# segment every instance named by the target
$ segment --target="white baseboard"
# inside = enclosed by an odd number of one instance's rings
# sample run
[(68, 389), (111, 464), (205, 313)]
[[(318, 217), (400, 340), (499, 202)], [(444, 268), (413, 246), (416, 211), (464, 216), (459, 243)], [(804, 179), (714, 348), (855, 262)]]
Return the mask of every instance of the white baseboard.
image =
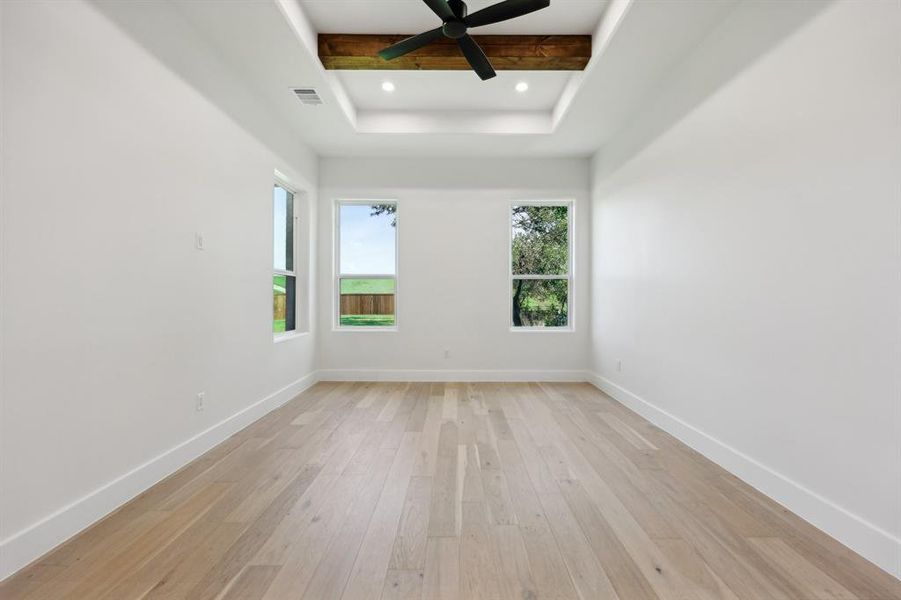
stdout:
[(26, 528), (0, 541), (0, 581), (26, 566), (171, 474), (231, 436), (318, 382), (318, 374), (314, 371), (225, 419), (189, 439), (157, 456)]
[(562, 382), (586, 382), (586, 372), (582, 370), (397, 370), (375, 369), (326, 369), (318, 371), (320, 381), (379, 381), (404, 382), (408, 381), (423, 382), (525, 382), (529, 381)]
[(771, 498), (895, 577), (901, 579), (901, 540), (884, 530), (758, 461), (636, 395), (611, 381), (596, 374), (589, 372), (587, 380), (602, 391)]

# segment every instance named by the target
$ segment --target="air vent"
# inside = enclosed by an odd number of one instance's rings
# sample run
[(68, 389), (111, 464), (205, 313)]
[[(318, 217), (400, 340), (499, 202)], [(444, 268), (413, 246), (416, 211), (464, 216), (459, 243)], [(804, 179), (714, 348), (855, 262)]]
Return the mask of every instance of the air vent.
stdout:
[(317, 106), (323, 104), (323, 102), (317, 91), (312, 88), (295, 88), (293, 91), (300, 100), (303, 105)]

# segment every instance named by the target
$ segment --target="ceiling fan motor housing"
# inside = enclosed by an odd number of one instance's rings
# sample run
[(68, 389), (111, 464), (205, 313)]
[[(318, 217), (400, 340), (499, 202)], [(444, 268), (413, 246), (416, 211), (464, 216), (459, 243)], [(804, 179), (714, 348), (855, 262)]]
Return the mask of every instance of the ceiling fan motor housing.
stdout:
[(456, 19), (445, 21), (442, 27), (442, 31), (445, 36), (452, 39), (458, 39), (463, 37), (467, 32), (467, 27), (463, 21), (467, 14), (467, 5), (461, 0), (448, 0), (448, 4)]
[(463, 37), (467, 32), (467, 27), (462, 21), (447, 21), (442, 27), (442, 31), (445, 36), (452, 39), (458, 39)]

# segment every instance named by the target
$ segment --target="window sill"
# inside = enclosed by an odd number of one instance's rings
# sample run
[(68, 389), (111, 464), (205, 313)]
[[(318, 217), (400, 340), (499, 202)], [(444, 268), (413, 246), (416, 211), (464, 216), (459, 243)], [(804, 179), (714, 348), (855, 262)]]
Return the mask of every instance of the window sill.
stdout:
[(517, 333), (574, 333), (575, 331), (574, 327), (510, 327), (510, 332)]
[(337, 333), (360, 332), (368, 332), (395, 333), (398, 331), (398, 327), (362, 327), (345, 326), (341, 327), (333, 327), (332, 331)]
[(298, 332), (294, 331), (296, 332), (278, 334), (273, 336), (273, 343), (277, 344), (289, 341), (298, 338), (305, 337), (311, 333), (308, 331)]

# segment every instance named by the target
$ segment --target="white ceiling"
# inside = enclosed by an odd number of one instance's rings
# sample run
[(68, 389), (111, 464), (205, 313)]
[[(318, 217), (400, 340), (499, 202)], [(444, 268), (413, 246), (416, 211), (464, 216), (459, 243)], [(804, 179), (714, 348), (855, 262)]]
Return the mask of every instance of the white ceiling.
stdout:
[[(316, 31), (326, 33), (416, 34), (436, 27), (441, 24), (440, 19), (420, 0), (298, 0)], [(593, 33), (608, 0), (554, 0), (548, 8), (511, 21), (482, 27), (472, 31), (477, 34), (588, 34)], [(500, 0), (468, 0), (467, 5), (470, 13), (494, 4)]]
[[(551, 110), (559, 98), (570, 77), (570, 72), (538, 71), (499, 71), (496, 78), (483, 82), (474, 73), (466, 71), (340, 71), (338, 76), (351, 100), (358, 110), (500, 111)], [(380, 87), (385, 80), (395, 84), (396, 88), (393, 93), (385, 93)], [(527, 82), (530, 88), (524, 93), (516, 92), (515, 87), (518, 82)]]
[[(292, 135), (323, 156), (587, 156), (593, 154), (654, 98), (654, 91), (681, 60), (730, 13), (740, 0), (611, 0), (594, 37), (595, 54), (584, 74), (501, 72), (496, 80), (483, 83), (467, 72), (337, 72), (324, 70), (316, 53), (316, 27), (327, 27), (323, 20), (347, 22), (343, 32), (378, 30), (378, 22), (367, 25), (368, 15), (354, 12), (358, 4), (365, 10), (410, 7), (410, 13), (426, 13), (410, 19), (431, 18), (416, 0), (230, 0), (147, 2), (128, 3), (98, 0), (96, 5), (207, 97), (253, 129), (265, 126), (270, 131)], [(544, 22), (540, 31), (552, 34), (551, 25), (570, 32), (592, 30), (604, 3), (579, 0), (552, 0), (555, 23)], [(173, 41), (173, 26), (164, 15), (174, 11), (189, 27), (193, 52), (179, 51), (189, 40)], [(318, 89), (326, 104), (318, 107), (302, 106), (290, 90), (308, 85)], [(517, 95), (511, 85), (520, 78), (528, 78), (531, 88), (526, 96)], [(397, 91), (388, 97), (377, 86), (388, 76), (397, 84)], [(570, 17), (577, 12), (582, 20), (577, 28)], [(610, 21), (616, 5), (618, 18)]]

